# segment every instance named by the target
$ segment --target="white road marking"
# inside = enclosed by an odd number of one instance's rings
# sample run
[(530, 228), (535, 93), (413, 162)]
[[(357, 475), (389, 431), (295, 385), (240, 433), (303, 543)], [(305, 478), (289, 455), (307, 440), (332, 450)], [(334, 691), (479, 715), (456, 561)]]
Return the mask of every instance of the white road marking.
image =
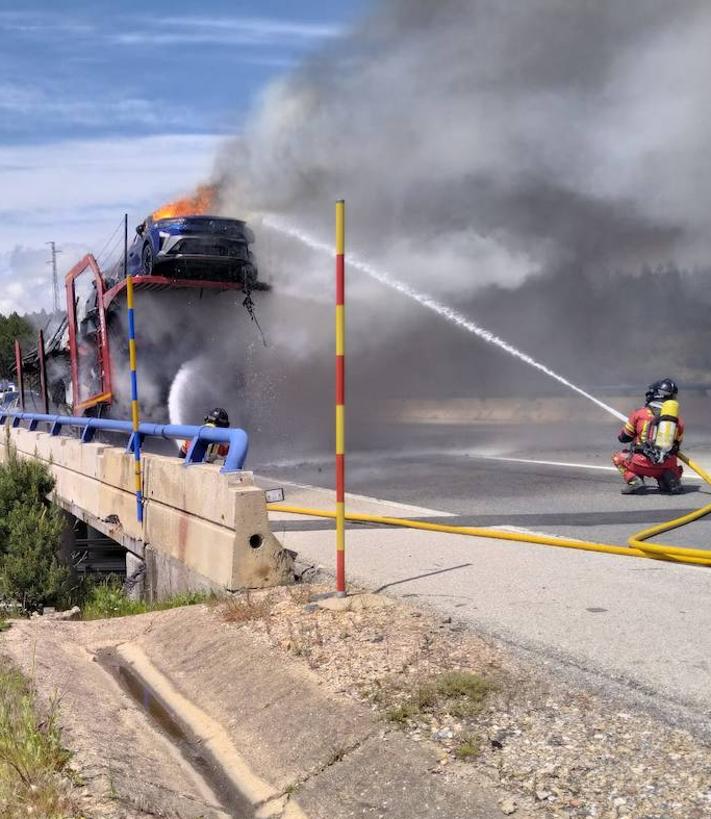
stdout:
[(490, 460), (508, 462), (533, 464), (574, 468), (579, 468), (610, 471), (616, 471), (615, 466), (609, 466), (585, 464), (574, 462), (563, 462), (543, 460), (497, 456), (479, 456), (485, 460)]
[[(574, 462), (563, 462), (533, 459), (507, 457), (499, 456), (476, 456), (484, 460), (542, 465), (584, 469), (610, 471), (617, 472), (616, 468), (612, 466), (585, 464)], [(688, 467), (685, 471), (684, 480), (702, 480), (699, 476), (692, 474), (688, 474)]]

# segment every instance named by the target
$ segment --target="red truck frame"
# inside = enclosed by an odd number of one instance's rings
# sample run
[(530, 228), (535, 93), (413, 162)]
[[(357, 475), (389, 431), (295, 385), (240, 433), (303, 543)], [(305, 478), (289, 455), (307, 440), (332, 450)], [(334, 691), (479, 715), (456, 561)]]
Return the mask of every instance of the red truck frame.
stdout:
[[(113, 399), (112, 382), (112, 355), (108, 328), (107, 313), (127, 288), (125, 278), (109, 288), (94, 256), (88, 253), (65, 276), (71, 372), (73, 414), (77, 415), (99, 411), (101, 407), (110, 405)], [(152, 274), (133, 277), (134, 289), (146, 291), (187, 288), (209, 290), (243, 290), (243, 283), (222, 281), (173, 278)], [(95, 290), (95, 305), (90, 314), (78, 315), (79, 301), (78, 285), (86, 287), (88, 283)], [(82, 324), (89, 325), (89, 330), (82, 328)]]

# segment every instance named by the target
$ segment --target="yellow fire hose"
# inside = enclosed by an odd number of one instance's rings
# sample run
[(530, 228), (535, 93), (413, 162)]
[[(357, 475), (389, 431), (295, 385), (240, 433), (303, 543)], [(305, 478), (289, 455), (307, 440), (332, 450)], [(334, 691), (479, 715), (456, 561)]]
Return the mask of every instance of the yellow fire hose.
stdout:
[[(524, 534), (484, 528), (455, 526), (418, 521), (403, 518), (351, 513), (346, 513), (346, 519), (353, 522), (370, 523), (428, 531), (530, 543), (617, 555), (655, 559), (699, 565), (711, 566), (711, 551), (644, 542), (661, 532), (667, 532), (697, 520), (711, 513), (711, 503), (696, 511), (638, 532), (631, 536), (625, 546), (530, 534)], [(325, 518), (336, 518), (335, 511), (299, 507), (282, 504), (270, 504), (267, 508), (271, 511)], [(680, 452), (677, 456), (711, 486), (711, 475)]]

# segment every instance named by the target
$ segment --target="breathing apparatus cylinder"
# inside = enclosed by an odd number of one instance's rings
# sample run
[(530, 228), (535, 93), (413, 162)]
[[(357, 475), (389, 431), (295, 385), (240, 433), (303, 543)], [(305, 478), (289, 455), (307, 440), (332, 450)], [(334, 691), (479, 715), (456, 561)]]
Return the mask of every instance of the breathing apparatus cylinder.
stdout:
[(678, 401), (674, 400), (665, 400), (661, 407), (654, 442), (659, 451), (665, 455), (669, 453), (675, 443), (678, 425), (679, 407)]

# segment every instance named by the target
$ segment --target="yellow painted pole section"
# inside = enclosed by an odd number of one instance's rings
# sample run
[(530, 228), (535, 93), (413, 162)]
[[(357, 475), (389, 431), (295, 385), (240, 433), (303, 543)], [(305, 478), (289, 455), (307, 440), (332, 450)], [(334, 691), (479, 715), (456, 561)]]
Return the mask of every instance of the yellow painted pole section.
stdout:
[(336, 305), (336, 355), (341, 356), (345, 355), (345, 312), (344, 305)]
[(336, 255), (342, 255), (345, 253), (345, 204), (344, 200), (339, 200), (336, 204)]
[(344, 405), (337, 405), (336, 410), (336, 454), (341, 455), (345, 455), (345, 435), (344, 412)]

